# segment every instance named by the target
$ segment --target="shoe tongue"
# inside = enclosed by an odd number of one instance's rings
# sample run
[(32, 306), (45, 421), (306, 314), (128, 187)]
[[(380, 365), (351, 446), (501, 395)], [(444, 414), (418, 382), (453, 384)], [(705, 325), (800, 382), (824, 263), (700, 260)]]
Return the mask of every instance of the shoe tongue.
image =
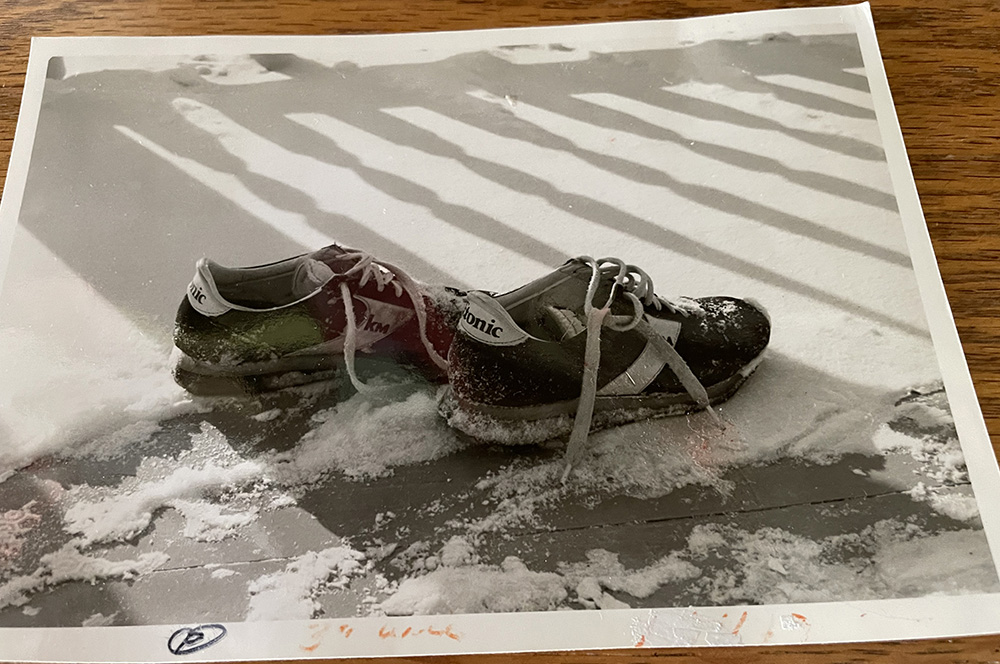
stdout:
[(295, 272), (293, 277), (292, 294), (296, 299), (307, 296), (328, 282), (336, 274), (328, 264), (308, 256), (302, 259)]
[(569, 309), (576, 308), (582, 313), (584, 300), (592, 272), (586, 264), (573, 259), (548, 274), (513, 291), (497, 297), (504, 307), (509, 308), (517, 307), (527, 301), (541, 298), (560, 307)]
[(558, 268), (554, 274), (560, 274), (564, 277), (570, 277), (582, 281), (585, 285), (589, 284), (592, 274), (592, 270), (590, 266), (576, 259), (571, 259)]
[[(565, 280), (560, 284), (561, 296), (556, 301), (558, 308), (573, 312), (585, 325), (584, 304), (589, 286), (594, 273), (590, 265), (576, 259), (571, 259), (557, 270), (556, 274), (562, 274)], [(615, 282), (615, 275), (602, 272), (599, 278), (599, 282), (592, 300), (593, 306), (602, 307), (607, 301)], [(611, 306), (612, 314), (630, 314), (633, 310), (632, 304), (622, 296), (623, 289), (619, 288)]]

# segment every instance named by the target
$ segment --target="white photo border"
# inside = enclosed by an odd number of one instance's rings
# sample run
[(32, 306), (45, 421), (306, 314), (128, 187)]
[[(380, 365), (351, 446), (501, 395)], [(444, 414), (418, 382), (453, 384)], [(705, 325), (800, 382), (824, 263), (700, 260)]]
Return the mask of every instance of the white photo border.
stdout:
[[(719, 607), (673, 607), (631, 610), (356, 618), (303, 621), (224, 624), (225, 636), (209, 648), (174, 656), (166, 646), (171, 636), (197, 625), (64, 628), (0, 628), (0, 660), (30, 661), (121, 662), (266, 660), (270, 659), (457, 654), (645, 647), (825, 643), (963, 636), (1000, 632), (997, 594), (862, 601)], [(858, 37), (911, 259), (977, 502), (982, 506), (1000, 506), (1000, 475), (933, 252), (882, 63), (868, 3), (850, 6), (765, 11), (694, 19), (461, 32), (299, 37), (33, 38), (18, 123), (0, 213), (0, 287), (6, 272), (29, 167), (49, 57), (137, 52), (156, 54), (279, 52), (307, 53), (313, 48), (336, 48), (352, 54), (384, 50), (388, 38), (394, 47), (417, 50), (422, 46), (462, 49), (511, 43), (511, 39), (597, 39), (621, 48), (654, 40), (663, 45), (704, 37), (740, 39), (795, 27), (797, 34), (853, 31)], [(980, 514), (995, 563), (1000, 546), (1000, 511), (986, 509)]]

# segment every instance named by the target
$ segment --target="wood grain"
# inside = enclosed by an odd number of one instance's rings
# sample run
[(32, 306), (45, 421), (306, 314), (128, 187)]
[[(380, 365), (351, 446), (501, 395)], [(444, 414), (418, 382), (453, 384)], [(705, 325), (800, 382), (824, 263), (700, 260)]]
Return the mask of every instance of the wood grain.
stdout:
[[(992, 0), (872, 0), (872, 8), (887, 73), (939, 265), (996, 452), (1000, 429), (1000, 220), (1000, 8)], [(6, 173), (22, 90), (31, 36), (76, 35), (332, 34), (464, 29), (684, 17), (756, 9), (832, 4), (806, 1), (696, 0), (412, 0), (406, 4), (389, 0), (239, 2), (186, 0), (128, 1), (82, 0), (6, 0), (0, 7), (0, 172)], [(811, 662), (822, 663), (868, 661), (905, 662), (995, 662), (1000, 660), (1000, 636), (965, 639), (798, 647), (671, 649), (433, 658), (442, 664), (481, 664), (507, 662), (526, 664), (568, 664), (572, 662), (630, 664), (655, 658), (673, 662)], [(412, 662), (416, 659), (381, 659), (375, 662)]]

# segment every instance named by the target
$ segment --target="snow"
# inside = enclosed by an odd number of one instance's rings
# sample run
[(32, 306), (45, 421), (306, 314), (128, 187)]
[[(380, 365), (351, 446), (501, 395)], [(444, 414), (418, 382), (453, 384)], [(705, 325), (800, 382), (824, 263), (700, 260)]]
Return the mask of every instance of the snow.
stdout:
[(252, 416), (252, 419), (261, 422), (265, 422), (272, 421), (281, 416), (282, 412), (281, 409), (276, 408), (260, 412), (256, 415)]
[(576, 589), (577, 601), (581, 603), (585, 608), (611, 609), (622, 608), (629, 608), (628, 604), (617, 599), (612, 595), (603, 591), (598, 580), (592, 577), (586, 577), (577, 584)]
[(475, 549), (468, 539), (461, 536), (453, 536), (445, 545), (441, 550), (439, 555), (440, 563), (447, 567), (456, 567), (469, 564), (475, 562)]
[[(953, 423), (935, 414), (928, 428), (913, 430), (913, 414), (940, 407), (926, 404), (945, 399), (940, 387), (930, 386), (916, 401), (896, 402), (914, 393), (908, 390), (874, 396), (869, 390), (831, 392), (804, 409), (775, 409), (762, 414), (758, 403), (739, 394), (718, 409), (727, 426), (721, 431), (706, 414), (639, 422), (591, 434), (587, 454), (576, 468), (569, 488), (557, 481), (563, 470), (562, 458), (530, 465), (512, 464), (481, 480), (477, 487), (488, 490), (498, 503), (497, 510), (473, 525), (478, 530), (495, 531), (515, 525), (532, 523), (538, 510), (570, 495), (603, 490), (643, 498), (657, 498), (688, 485), (702, 485), (727, 496), (733, 488), (724, 477), (727, 470), (791, 458), (818, 464), (831, 464), (847, 454), (880, 455), (905, 452), (920, 463), (922, 475), (934, 482), (934, 493), (969, 483), (967, 472)], [(808, 374), (788, 381), (791, 371), (784, 371), (787, 359), (770, 355), (753, 379), (762, 390), (793, 402), (804, 391), (815, 389)], [(929, 499), (932, 507), (961, 520), (971, 520), (979, 514), (973, 496)]]
[[(883, 426), (878, 430), (873, 441), (877, 450), (881, 452), (900, 452), (907, 453), (914, 459), (920, 463), (923, 474), (939, 483), (953, 484), (967, 482), (968, 475), (960, 444), (952, 424), (948, 421), (941, 424), (936, 420), (923, 423), (931, 425), (929, 429), (918, 423), (918, 431), (905, 431)], [(920, 412), (929, 412), (918, 404), (912, 402), (903, 406), (901, 416), (911, 420), (916, 408)]]
[(595, 579), (601, 587), (608, 590), (625, 592), (634, 597), (643, 598), (650, 596), (662, 585), (672, 582), (689, 580), (698, 576), (701, 572), (699, 568), (680, 558), (676, 552), (643, 569), (627, 571), (619, 560), (618, 554), (601, 549), (596, 549), (587, 552), (588, 563), (566, 566), (561, 572), (571, 579), (578, 576)]
[(439, 568), (423, 576), (405, 579), (394, 594), (380, 605), (386, 615), (410, 615), (551, 610), (567, 597), (563, 579), (558, 574), (531, 572), (516, 558), (508, 556), (500, 567), (484, 565)]
[[(76, 445), (89, 440), (88, 453), (125, 444), (129, 436), (145, 437), (153, 423), (197, 409), (187, 394), (172, 381), (167, 363), (168, 351), (75, 274), (62, 261), (20, 226), (15, 235), (17, 250), (13, 252), (9, 269), (12, 273), (31, 265), (31, 288), (14, 288), (8, 278), (0, 303), (0, 334), (4, 341), (0, 346), (0, 480), (42, 455), (57, 450), (67, 453)], [(39, 302), (59, 302), (58, 306), (37, 306)]]
[[(986, 541), (973, 530), (946, 531), (932, 534), (897, 520), (883, 520), (855, 534), (832, 536), (815, 540), (774, 527), (751, 531), (724, 525), (694, 526), (684, 547), (643, 568), (627, 570), (615, 552), (597, 548), (586, 552), (587, 562), (561, 565), (558, 574), (531, 572), (517, 558), (509, 557), (500, 568), (472, 563), (440, 568), (404, 580), (380, 608), (389, 615), (541, 610), (555, 608), (570, 598), (568, 590), (575, 592), (575, 600), (586, 608), (628, 608), (628, 598), (648, 598), (668, 584), (703, 593), (714, 604), (758, 604), (856, 600), (913, 596), (919, 594), (949, 594), (1000, 591)], [(730, 569), (714, 569), (720, 559), (735, 558), (737, 564)], [(856, 558), (845, 557), (847, 551), (864, 549), (868, 555)]]
[(391, 475), (393, 467), (435, 460), (461, 449), (464, 445), (437, 415), (437, 401), (433, 390), (405, 384), (378, 385), (373, 393), (356, 394), (332, 408), (317, 413), (312, 419), (319, 424), (306, 434), (291, 452), (277, 455), (273, 459), (274, 472), (287, 482), (306, 483), (316, 482), (329, 472), (336, 470), (353, 479), (367, 479)]
[[(291, 152), (279, 144), (251, 132), (216, 109), (191, 99), (179, 98), (172, 105), (183, 118), (215, 139), (221, 147), (245, 164), (247, 169), (282, 184), (293, 187), (311, 198), (320, 210), (349, 218), (363, 218), (370, 213), (373, 206), (380, 211), (380, 222), (376, 227), (380, 237), (405, 237), (411, 234), (414, 225), (419, 225), (428, 234), (447, 234), (450, 238), (457, 234), (465, 243), (474, 242), (481, 247), (481, 252), (471, 255), (453, 251), (450, 243), (434, 243), (426, 246), (434, 265), (447, 266), (448, 284), (463, 284), (466, 280), (452, 276), (476, 274), (483, 255), (500, 255), (527, 273), (542, 266), (498, 244), (484, 242), (481, 238), (445, 223), (424, 208), (392, 197), (369, 183), (351, 169), (335, 166), (311, 157)], [(279, 171), (272, 167), (277, 163), (284, 164)]]
[(274, 207), (251, 190), (237, 178), (231, 174), (214, 169), (199, 162), (173, 153), (149, 138), (127, 127), (121, 125), (115, 127), (120, 133), (189, 176), (203, 183), (262, 222), (267, 224), (305, 249), (326, 246), (335, 242), (334, 238), (318, 231), (308, 225), (305, 215), (284, 211)]
[(314, 596), (322, 589), (345, 587), (351, 578), (364, 570), (364, 555), (348, 547), (338, 546), (307, 554), (287, 564), (283, 571), (262, 576), (249, 584), (249, 605), (246, 621), (275, 620), (309, 620), (321, 609)]
[[(737, 571), (705, 575), (697, 582), (716, 604), (754, 603), (758, 604), (856, 600), (879, 598), (905, 597), (914, 594), (948, 594), (997, 591), (998, 584), (985, 539), (977, 536), (974, 530), (951, 531), (929, 534), (897, 520), (884, 520), (857, 533), (814, 540), (775, 528), (765, 528), (752, 532), (729, 526), (697, 526), (692, 535), (697, 543), (681, 553), (696, 564), (706, 562), (713, 553), (721, 550), (738, 561)], [(843, 560), (845, 550), (863, 547), (870, 555), (852, 561)], [(721, 544), (706, 547), (705, 543), (713, 540)]]
[(79, 485), (70, 490), (66, 498), (65, 530), (79, 537), (83, 544), (132, 539), (148, 527), (155, 511), (172, 505), (189, 518), (188, 536), (209, 539), (220, 539), (227, 531), (247, 523), (255, 517), (253, 512), (226, 516), (218, 509), (206, 509), (205, 503), (192, 500), (263, 479), (264, 467), (257, 462), (244, 460), (235, 453), (219, 430), (203, 422), (200, 433), (191, 435), (192, 447), (180, 453), (176, 459), (145, 457), (136, 470), (135, 476), (125, 478), (120, 485), (109, 487)]
[(926, 485), (922, 482), (918, 482), (908, 493), (914, 500), (927, 502), (936, 511), (958, 521), (974, 522), (979, 520), (979, 509), (974, 495), (969, 491), (960, 491), (968, 487), (963, 486), (957, 491), (952, 487), (932, 486)]
[(77, 549), (78, 543), (70, 542), (57, 551), (42, 556), (38, 569), (32, 574), (16, 577), (5, 583), (0, 585), (0, 608), (12, 605), (21, 606), (29, 601), (31, 594), (41, 591), (44, 587), (50, 587), (71, 581), (83, 581), (93, 584), (100, 580), (116, 578), (128, 580), (150, 573), (163, 565), (169, 560), (169, 556), (162, 552), (151, 552), (142, 554), (134, 559), (113, 561), (103, 558), (85, 555)]
[(224, 506), (202, 500), (195, 501), (175, 499), (164, 503), (179, 512), (186, 519), (183, 536), (202, 541), (220, 541), (235, 534), (239, 529), (257, 520), (259, 509), (253, 506), (240, 509), (240, 505)]

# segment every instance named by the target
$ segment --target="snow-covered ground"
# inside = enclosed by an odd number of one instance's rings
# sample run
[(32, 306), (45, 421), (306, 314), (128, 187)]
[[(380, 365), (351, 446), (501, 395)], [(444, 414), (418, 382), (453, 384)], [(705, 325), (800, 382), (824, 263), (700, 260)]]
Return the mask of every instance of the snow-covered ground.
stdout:
[[(750, 42), (710, 42), (672, 51), (589, 52), (571, 47), (420, 56), (407, 64), (331, 62), (284, 56), (226, 59), (207, 55), (145, 63), (145, 70), (67, 61), (61, 79), (48, 80), (22, 211), (0, 305), (0, 624), (62, 626), (406, 614), (849, 600), (996, 590), (997, 581), (919, 297), (854, 37), (783, 35)], [(262, 264), (335, 242), (364, 249), (426, 281), (503, 291), (546, 273), (571, 255), (618, 256), (647, 270), (662, 295), (749, 295), (769, 308), (774, 327), (770, 350), (755, 376), (719, 412), (729, 425), (721, 434), (703, 415), (644, 422), (596, 433), (569, 484), (561, 484), (561, 443), (527, 448), (486, 447), (455, 434), (436, 413), (436, 387), (385, 382), (371, 395), (356, 395), (345, 385), (320, 385), (247, 400), (194, 400), (173, 383), (167, 370), (173, 314), (199, 256), (231, 265)]]

